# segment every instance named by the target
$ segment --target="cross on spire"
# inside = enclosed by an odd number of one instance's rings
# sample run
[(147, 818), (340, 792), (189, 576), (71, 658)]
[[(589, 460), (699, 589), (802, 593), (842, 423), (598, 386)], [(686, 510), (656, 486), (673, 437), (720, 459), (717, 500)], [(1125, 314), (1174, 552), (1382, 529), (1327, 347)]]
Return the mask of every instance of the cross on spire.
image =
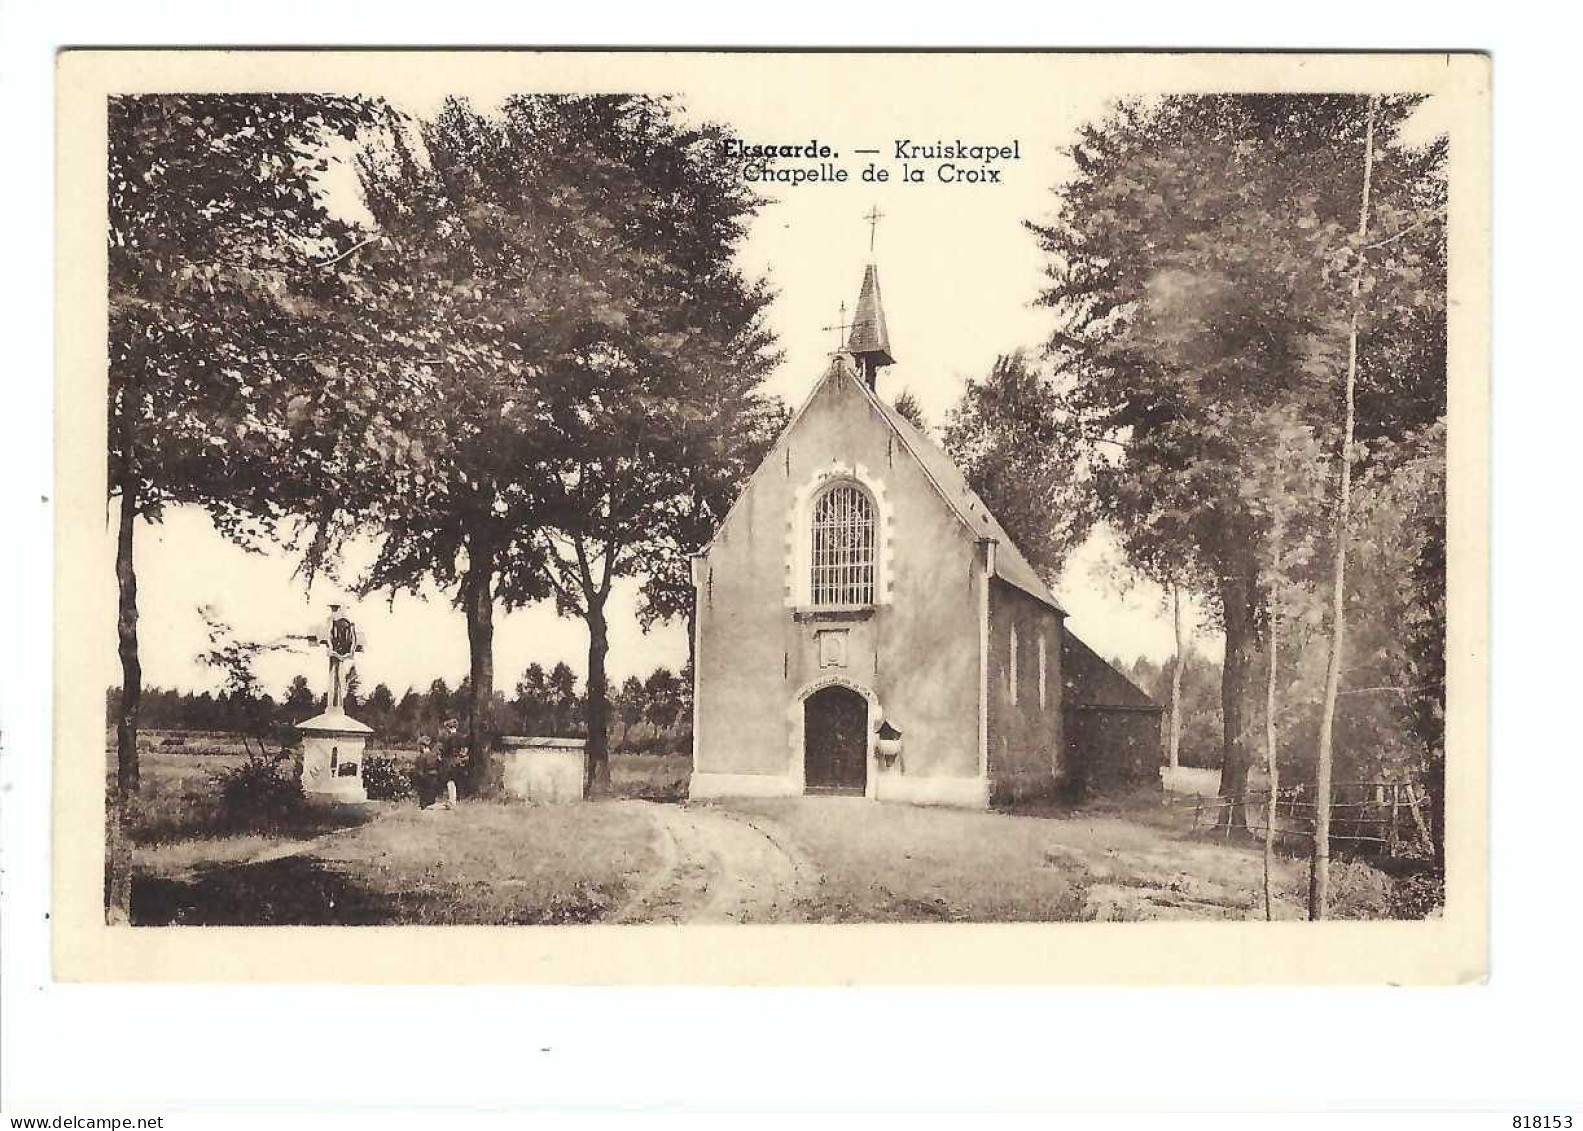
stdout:
[(863, 217), (869, 224), (871, 229), (870, 238), (870, 250), (871, 258), (874, 252), (878, 221), (883, 218), (884, 214), (878, 210), (877, 203), (871, 207), (870, 212)]
[(837, 346), (838, 351), (846, 345), (847, 332), (851, 325), (846, 318), (847, 307), (843, 300), (840, 305), (837, 323), (820, 327), (825, 331), (836, 331), (838, 335)]

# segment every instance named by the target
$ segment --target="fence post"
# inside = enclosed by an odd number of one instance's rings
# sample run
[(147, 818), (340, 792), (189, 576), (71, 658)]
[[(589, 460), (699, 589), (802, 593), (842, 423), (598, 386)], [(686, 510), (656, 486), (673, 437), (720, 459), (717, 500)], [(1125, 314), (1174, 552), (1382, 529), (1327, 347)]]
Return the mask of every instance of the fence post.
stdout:
[(1434, 847), (1433, 837), (1419, 806), (1420, 802), (1417, 789), (1414, 785), (1408, 783), (1407, 788), (1409, 811), (1426, 850), (1433, 852)]
[(1391, 803), (1389, 820), (1387, 858), (1395, 859), (1398, 849), (1398, 818), (1400, 787), (1399, 783), (1392, 783), (1391, 788)]

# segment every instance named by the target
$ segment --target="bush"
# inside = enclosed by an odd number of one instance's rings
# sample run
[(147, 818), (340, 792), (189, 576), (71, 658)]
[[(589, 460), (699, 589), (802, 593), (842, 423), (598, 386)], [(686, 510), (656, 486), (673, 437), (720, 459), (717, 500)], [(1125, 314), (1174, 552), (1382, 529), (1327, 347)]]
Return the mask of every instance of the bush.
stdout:
[(1423, 919), (1439, 916), (1443, 910), (1445, 897), (1444, 875), (1430, 868), (1395, 877), (1391, 893), (1391, 917), (1398, 919)]
[(283, 772), (282, 765), (289, 757), (284, 751), (273, 754), (249, 754), (244, 763), (213, 775), (220, 788), (220, 818), (226, 825), (245, 828), (269, 828), (287, 824), (300, 815), (306, 801), (293, 768), (288, 763)]
[(1380, 870), (1361, 860), (1334, 857), (1330, 863), (1330, 912), (1335, 919), (1370, 920), (1391, 918), (1392, 881), (1390, 877)]
[(363, 782), (369, 798), (377, 800), (404, 800), (416, 796), (413, 766), (408, 762), (392, 755), (366, 755), (363, 761)]

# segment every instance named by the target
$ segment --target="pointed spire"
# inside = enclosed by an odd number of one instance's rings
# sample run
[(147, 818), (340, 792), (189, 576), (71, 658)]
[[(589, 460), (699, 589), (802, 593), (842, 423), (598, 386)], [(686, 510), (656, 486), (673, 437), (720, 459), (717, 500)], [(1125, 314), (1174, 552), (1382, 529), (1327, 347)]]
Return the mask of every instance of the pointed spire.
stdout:
[(890, 352), (888, 334), (881, 298), (876, 266), (871, 263), (866, 267), (847, 348), (857, 361), (864, 377), (871, 389), (875, 387), (878, 369), (895, 363)]

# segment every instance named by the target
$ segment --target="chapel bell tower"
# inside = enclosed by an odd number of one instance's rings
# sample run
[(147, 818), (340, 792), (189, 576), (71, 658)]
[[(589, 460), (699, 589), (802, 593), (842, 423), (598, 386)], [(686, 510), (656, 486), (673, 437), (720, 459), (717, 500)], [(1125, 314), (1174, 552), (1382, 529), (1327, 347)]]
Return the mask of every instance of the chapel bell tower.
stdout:
[(868, 387), (875, 391), (878, 370), (895, 363), (890, 352), (888, 334), (881, 298), (876, 266), (872, 262), (866, 267), (854, 319), (847, 344), (847, 351), (853, 356)]
[(870, 225), (870, 261), (865, 271), (857, 306), (846, 348), (855, 360), (869, 389), (875, 392), (878, 369), (894, 364), (894, 359), (889, 350), (888, 331), (883, 310), (874, 253), (878, 222), (884, 216), (875, 205), (864, 218)]

